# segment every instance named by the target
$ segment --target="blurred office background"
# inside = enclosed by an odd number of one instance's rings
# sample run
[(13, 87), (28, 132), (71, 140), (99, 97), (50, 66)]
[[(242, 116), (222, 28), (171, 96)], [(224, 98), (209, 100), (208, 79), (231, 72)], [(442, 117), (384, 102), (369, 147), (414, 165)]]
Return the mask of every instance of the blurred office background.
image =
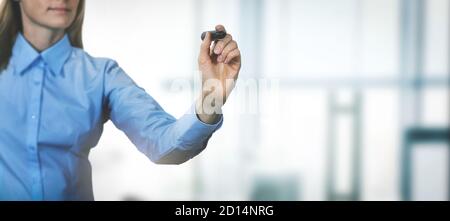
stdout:
[(449, 126), (450, 0), (142, 0), (124, 1), (95, 0), (87, 2), (84, 36), (85, 48), (91, 55), (114, 58), (134, 80), (156, 98), (167, 111), (177, 117), (181, 116), (193, 102), (196, 91), (178, 82), (183, 79), (190, 83), (198, 77), (196, 64), (201, 32), (213, 29), (215, 24), (223, 24), (239, 43), (243, 56), (243, 66), (240, 76), (240, 93), (234, 93), (224, 108), (225, 120), (223, 127), (211, 138), (208, 148), (200, 155), (187, 163), (177, 166), (155, 165), (137, 150), (121, 131), (117, 130), (111, 122), (107, 123), (100, 144), (91, 151), (95, 200), (450, 200), (450, 173)]

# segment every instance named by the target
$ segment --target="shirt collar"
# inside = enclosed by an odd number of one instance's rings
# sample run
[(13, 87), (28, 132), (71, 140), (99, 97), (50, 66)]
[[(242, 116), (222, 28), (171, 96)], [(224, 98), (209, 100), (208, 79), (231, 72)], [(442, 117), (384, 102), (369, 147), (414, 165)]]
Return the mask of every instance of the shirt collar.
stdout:
[(42, 59), (49, 68), (55, 75), (62, 74), (62, 70), (63, 66), (71, 54), (72, 48), (67, 34), (60, 40), (49, 48), (40, 53), (36, 51), (24, 37), (20, 32), (14, 44), (13, 49), (12, 57), (16, 71), (21, 74), (33, 64), (38, 58), (42, 58)]

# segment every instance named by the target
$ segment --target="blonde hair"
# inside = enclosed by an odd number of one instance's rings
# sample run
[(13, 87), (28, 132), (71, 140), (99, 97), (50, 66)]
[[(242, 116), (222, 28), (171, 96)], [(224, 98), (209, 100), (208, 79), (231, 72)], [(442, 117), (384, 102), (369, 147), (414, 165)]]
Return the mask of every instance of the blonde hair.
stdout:
[[(12, 49), (16, 38), (18, 33), (22, 31), (22, 25), (21, 12), (20, 8), (19, 1), (15, 0), (0, 0), (0, 71), (4, 70), (8, 65), (10, 59), (12, 55)], [(85, 0), (80, 0), (76, 16), (72, 24), (65, 30), (68, 35), (72, 46), (80, 48), (83, 48), (82, 37), (82, 28), (84, 17)]]

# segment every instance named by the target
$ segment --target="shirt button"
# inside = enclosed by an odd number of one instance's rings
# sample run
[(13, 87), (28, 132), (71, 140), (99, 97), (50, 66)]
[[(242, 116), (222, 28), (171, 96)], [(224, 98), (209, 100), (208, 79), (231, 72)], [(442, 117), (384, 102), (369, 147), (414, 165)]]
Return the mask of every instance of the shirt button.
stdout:
[(38, 66), (41, 68), (45, 68), (46, 67), (46, 63), (44, 62), (39, 62)]
[(39, 82), (40, 84), (42, 77), (43, 76), (41, 76), (37, 73), (35, 73), (32, 79), (34, 83), (35, 83)]
[(36, 117), (37, 116), (33, 115), (30, 117), (34, 120)]

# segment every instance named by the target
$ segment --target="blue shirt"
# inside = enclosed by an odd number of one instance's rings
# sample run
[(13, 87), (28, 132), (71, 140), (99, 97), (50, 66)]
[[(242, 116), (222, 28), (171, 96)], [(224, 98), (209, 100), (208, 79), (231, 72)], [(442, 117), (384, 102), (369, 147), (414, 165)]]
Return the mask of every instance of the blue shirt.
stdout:
[(93, 200), (91, 166), (88, 158), (91, 148), (97, 145), (102, 133), (104, 123), (111, 120), (118, 129), (122, 130), (138, 149), (152, 161), (161, 164), (180, 164), (199, 154), (206, 146), (210, 136), (222, 125), (222, 117), (216, 125), (206, 124), (200, 121), (195, 113), (195, 104), (178, 120), (164, 111), (161, 107), (144, 89), (139, 87), (113, 60), (102, 58), (94, 58), (81, 49), (72, 47), (68, 35), (46, 50), (38, 54), (20, 33), (13, 47), (13, 53), (7, 68), (0, 72), (0, 200)]

